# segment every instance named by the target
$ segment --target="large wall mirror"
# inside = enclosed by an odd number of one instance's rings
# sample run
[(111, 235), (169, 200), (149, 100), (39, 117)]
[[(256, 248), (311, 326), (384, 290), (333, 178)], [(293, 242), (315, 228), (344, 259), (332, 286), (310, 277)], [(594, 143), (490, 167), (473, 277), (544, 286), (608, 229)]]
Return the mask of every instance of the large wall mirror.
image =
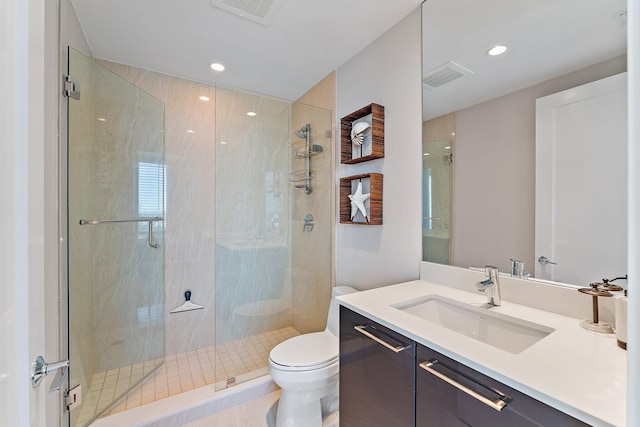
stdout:
[[(509, 273), (513, 259), (523, 262), (530, 277), (584, 286), (588, 283), (626, 274), (626, 145), (626, 0), (426, 0), (423, 4), (423, 260), (465, 267), (481, 267), (486, 264), (495, 265)], [(499, 44), (507, 47), (504, 53), (493, 56), (488, 51)], [(542, 241), (540, 235), (548, 233), (549, 241)], [(545, 134), (553, 137), (540, 143)]]

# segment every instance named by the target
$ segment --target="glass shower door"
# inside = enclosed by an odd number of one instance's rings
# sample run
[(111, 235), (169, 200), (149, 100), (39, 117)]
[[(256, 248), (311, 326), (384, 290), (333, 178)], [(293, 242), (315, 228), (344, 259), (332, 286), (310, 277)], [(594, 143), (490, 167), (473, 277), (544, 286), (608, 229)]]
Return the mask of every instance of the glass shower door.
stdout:
[(68, 104), (67, 189), (68, 247), (68, 328), (70, 368), (69, 386), (82, 385), (82, 404), (71, 411), (70, 426), (86, 426), (102, 414), (164, 361), (163, 219), (165, 202), (164, 128), (164, 104), (71, 48), (69, 54), (69, 77), (78, 82), (80, 97), (69, 97)]

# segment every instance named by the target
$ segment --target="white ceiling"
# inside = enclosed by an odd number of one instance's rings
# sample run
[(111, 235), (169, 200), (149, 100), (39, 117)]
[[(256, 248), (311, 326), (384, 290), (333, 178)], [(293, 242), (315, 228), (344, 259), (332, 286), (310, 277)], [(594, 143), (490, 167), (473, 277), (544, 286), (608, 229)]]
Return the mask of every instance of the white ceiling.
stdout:
[[(266, 27), (211, 6), (210, 0), (71, 0), (75, 9), (94, 57), (206, 83), (221, 83), (290, 100), (296, 99), (329, 73), (339, 67), (419, 6), (422, 0), (284, 0), (270, 26)], [(213, 61), (223, 63), (227, 69), (221, 73), (214, 72), (207, 66)]]
[[(479, 103), (621, 55), (626, 54), (626, 27), (620, 26), (612, 15), (626, 8), (626, 0), (427, 0), (423, 9), (423, 74), (450, 60), (474, 72), (430, 91), (424, 90), (423, 119), (429, 119)], [(486, 52), (495, 44), (505, 44), (510, 48), (503, 56), (491, 57)]]
[[(290, 100), (296, 99), (331, 71), (335, 70), (420, 5), (420, 0), (284, 0), (270, 25), (266, 27), (211, 6), (210, 0), (72, 0), (92, 52), (96, 57), (201, 82), (225, 84)], [(627, 6), (625, 0), (427, 0), (423, 9), (423, 73), (450, 60), (471, 70), (473, 74), (424, 93), (423, 118), (431, 118), (481, 102), (623, 54), (626, 50), (626, 28), (619, 25), (612, 16)], [(510, 46), (507, 53), (494, 59), (485, 52), (497, 42)], [(212, 72), (207, 65), (213, 61), (224, 63), (228, 69), (221, 73)], [(265, 0), (240, 0), (251, 3)]]

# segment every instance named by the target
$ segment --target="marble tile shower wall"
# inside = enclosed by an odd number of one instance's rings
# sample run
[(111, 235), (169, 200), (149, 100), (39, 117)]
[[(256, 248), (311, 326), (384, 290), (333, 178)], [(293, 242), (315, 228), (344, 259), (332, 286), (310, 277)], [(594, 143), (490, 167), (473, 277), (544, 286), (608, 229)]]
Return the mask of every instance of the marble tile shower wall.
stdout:
[[(303, 334), (324, 329), (331, 291), (331, 238), (333, 209), (332, 200), (332, 127), (330, 111), (301, 103), (293, 103), (292, 118), (293, 129), (298, 129), (308, 123), (312, 125), (311, 140), (313, 144), (320, 145), (323, 149), (322, 153), (312, 155), (311, 167), (316, 173), (311, 183), (314, 192), (306, 194), (304, 189), (294, 189), (291, 233), (292, 237), (292, 261), (295, 286), (292, 290), (294, 327)], [(293, 170), (304, 168), (306, 159), (296, 157), (294, 153), (305, 148), (305, 140), (294, 137), (291, 158)], [(303, 231), (302, 220), (309, 212), (313, 215), (315, 223), (313, 231), (309, 232)]]
[[(298, 285), (292, 288), (293, 314), (293, 326), (301, 333), (317, 331), (325, 327), (325, 323), (333, 280), (332, 273), (332, 239), (334, 227), (334, 191), (335, 169), (334, 164), (335, 130), (336, 74), (332, 72), (303, 95), (292, 107), (292, 129), (298, 129), (308, 122), (312, 124), (312, 142), (323, 147), (323, 152), (312, 157), (312, 167), (316, 172), (316, 177), (313, 181), (314, 190), (311, 195), (305, 194), (304, 190), (294, 189), (292, 199), (292, 251), (291, 262), (293, 273), (297, 278), (293, 281)], [(300, 169), (305, 159), (295, 158), (295, 153), (304, 141), (292, 136), (294, 142), (291, 161), (293, 169)], [(302, 220), (307, 213), (312, 213), (316, 225), (311, 233), (303, 232), (301, 225)]]

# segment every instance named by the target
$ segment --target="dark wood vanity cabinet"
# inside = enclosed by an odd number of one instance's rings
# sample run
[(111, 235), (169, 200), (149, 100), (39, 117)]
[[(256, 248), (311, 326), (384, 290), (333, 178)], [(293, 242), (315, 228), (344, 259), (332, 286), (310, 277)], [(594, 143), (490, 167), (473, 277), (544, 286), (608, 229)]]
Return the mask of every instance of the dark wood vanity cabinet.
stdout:
[(369, 427), (378, 426), (399, 427), (415, 425), (415, 346), (413, 341), (342, 306), (340, 306), (340, 427)]
[(340, 427), (400, 427), (407, 426), (430, 427), (456, 427), (460, 426), (487, 427), (568, 427), (588, 425), (570, 416), (420, 344), (416, 343), (400, 334), (342, 306), (340, 310)]
[(416, 426), (452, 426), (495, 427), (584, 426), (588, 425), (572, 417), (472, 369), (424, 346), (417, 344), (416, 397)]

